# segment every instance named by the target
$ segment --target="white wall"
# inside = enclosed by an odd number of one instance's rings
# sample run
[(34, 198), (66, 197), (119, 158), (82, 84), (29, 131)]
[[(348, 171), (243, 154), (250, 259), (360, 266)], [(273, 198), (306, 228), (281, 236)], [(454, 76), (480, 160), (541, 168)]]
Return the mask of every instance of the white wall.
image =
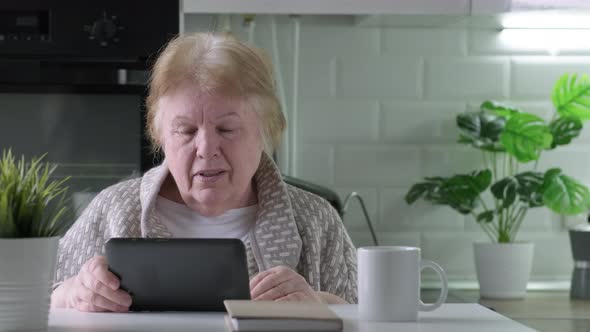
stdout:
[[(423, 257), (435, 260), (442, 264), (452, 280), (475, 280), (471, 242), (486, 239), (474, 221), (444, 207), (436, 208), (426, 204), (406, 205), (403, 198), (410, 185), (425, 176), (444, 175), (471, 170), (481, 166), (480, 152), (455, 144), (458, 134), (454, 122), (457, 113), (478, 107), (482, 100), (490, 98), (515, 104), (546, 118), (552, 113), (550, 95), (553, 84), (561, 74), (567, 72), (590, 73), (590, 32), (575, 31), (553, 36), (545, 32), (525, 31), (510, 33), (487, 30), (384, 28), (367, 28), (327, 20), (322, 24), (303, 23), (301, 31), (300, 95), (297, 123), (288, 125), (296, 129), (295, 175), (336, 189), (343, 196), (351, 191), (359, 191), (367, 201), (381, 241), (386, 244), (419, 245), (423, 250)], [(532, 280), (569, 280), (572, 268), (570, 248), (565, 225), (571, 222), (540, 209), (529, 213), (519, 239), (534, 241), (536, 245)], [(590, 185), (590, 135), (588, 127), (582, 137), (569, 146), (543, 155), (540, 167), (560, 166), (572, 176)], [(293, 28), (288, 18), (281, 17), (278, 31), (282, 66), (287, 94), (291, 93), (293, 39)], [(357, 246), (371, 242), (358, 205), (354, 203), (344, 221)], [(271, 42), (268, 17), (258, 17), (254, 43), (270, 52)], [(211, 17), (186, 14), (186, 32), (212, 28)], [(237, 16), (232, 18), (234, 33), (246, 39), (246, 32)], [(579, 35), (572, 42), (567, 33)]]

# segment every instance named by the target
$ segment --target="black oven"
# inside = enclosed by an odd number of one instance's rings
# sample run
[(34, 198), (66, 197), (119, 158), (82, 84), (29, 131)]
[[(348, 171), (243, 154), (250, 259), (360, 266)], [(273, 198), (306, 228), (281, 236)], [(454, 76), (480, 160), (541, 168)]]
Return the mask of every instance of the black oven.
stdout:
[(91, 1), (69, 0), (2, 0), (0, 4), (0, 149), (10, 148), (17, 154), (33, 155), (48, 154), (48, 160), (59, 164), (59, 176), (72, 175), (71, 185), (74, 191), (97, 191), (126, 177), (141, 173), (154, 164), (144, 132), (144, 107), (149, 69), (163, 45), (179, 31), (179, 0), (109, 0)]

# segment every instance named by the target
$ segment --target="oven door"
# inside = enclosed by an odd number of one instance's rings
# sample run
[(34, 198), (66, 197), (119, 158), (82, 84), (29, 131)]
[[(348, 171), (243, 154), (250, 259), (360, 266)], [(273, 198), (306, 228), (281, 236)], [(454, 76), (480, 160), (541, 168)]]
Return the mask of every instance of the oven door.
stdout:
[(54, 92), (50, 93), (28, 92), (0, 92), (0, 150), (9, 149), (18, 157), (23, 154), (27, 158), (47, 154), (46, 160), (58, 164), (55, 175), (60, 178), (70, 176), (69, 185), (74, 204), (81, 210), (93, 195), (108, 186), (127, 178), (139, 176), (141, 168), (142, 120), (143, 89), (128, 89), (124, 91), (114, 91), (103, 93), (69, 93)]

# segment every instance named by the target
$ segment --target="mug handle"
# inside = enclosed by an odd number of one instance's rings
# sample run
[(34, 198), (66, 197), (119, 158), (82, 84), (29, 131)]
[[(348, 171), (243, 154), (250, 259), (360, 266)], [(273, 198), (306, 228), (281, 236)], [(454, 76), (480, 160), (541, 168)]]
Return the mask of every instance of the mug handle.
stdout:
[(429, 260), (422, 260), (420, 266), (420, 271), (426, 268), (431, 268), (437, 273), (440, 278), (442, 282), (442, 286), (440, 294), (438, 299), (435, 303), (431, 304), (425, 304), (420, 298), (419, 303), (419, 311), (432, 311), (436, 309), (442, 305), (447, 298), (448, 290), (448, 283), (446, 275), (444, 271), (441, 266), (434, 262)]

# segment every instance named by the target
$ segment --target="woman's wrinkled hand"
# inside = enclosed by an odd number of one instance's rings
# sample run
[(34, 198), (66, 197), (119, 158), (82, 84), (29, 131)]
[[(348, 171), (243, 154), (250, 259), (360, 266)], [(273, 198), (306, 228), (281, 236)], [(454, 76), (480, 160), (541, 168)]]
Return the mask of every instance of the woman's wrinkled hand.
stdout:
[(258, 301), (266, 300), (267, 301), (295, 301), (318, 302), (322, 302), (320, 296), (311, 287), (303, 277), (288, 267), (284, 266), (277, 266), (265, 271), (261, 272), (254, 276), (250, 282), (251, 298)]
[(61, 296), (66, 307), (74, 308), (80, 311), (95, 312), (113, 311), (114, 312), (127, 312), (132, 302), (131, 296), (120, 288), (120, 281), (113, 273), (108, 270), (108, 264), (105, 256), (95, 256), (87, 261), (82, 267), (77, 275), (65, 281), (60, 287), (64, 287), (61, 291)]

